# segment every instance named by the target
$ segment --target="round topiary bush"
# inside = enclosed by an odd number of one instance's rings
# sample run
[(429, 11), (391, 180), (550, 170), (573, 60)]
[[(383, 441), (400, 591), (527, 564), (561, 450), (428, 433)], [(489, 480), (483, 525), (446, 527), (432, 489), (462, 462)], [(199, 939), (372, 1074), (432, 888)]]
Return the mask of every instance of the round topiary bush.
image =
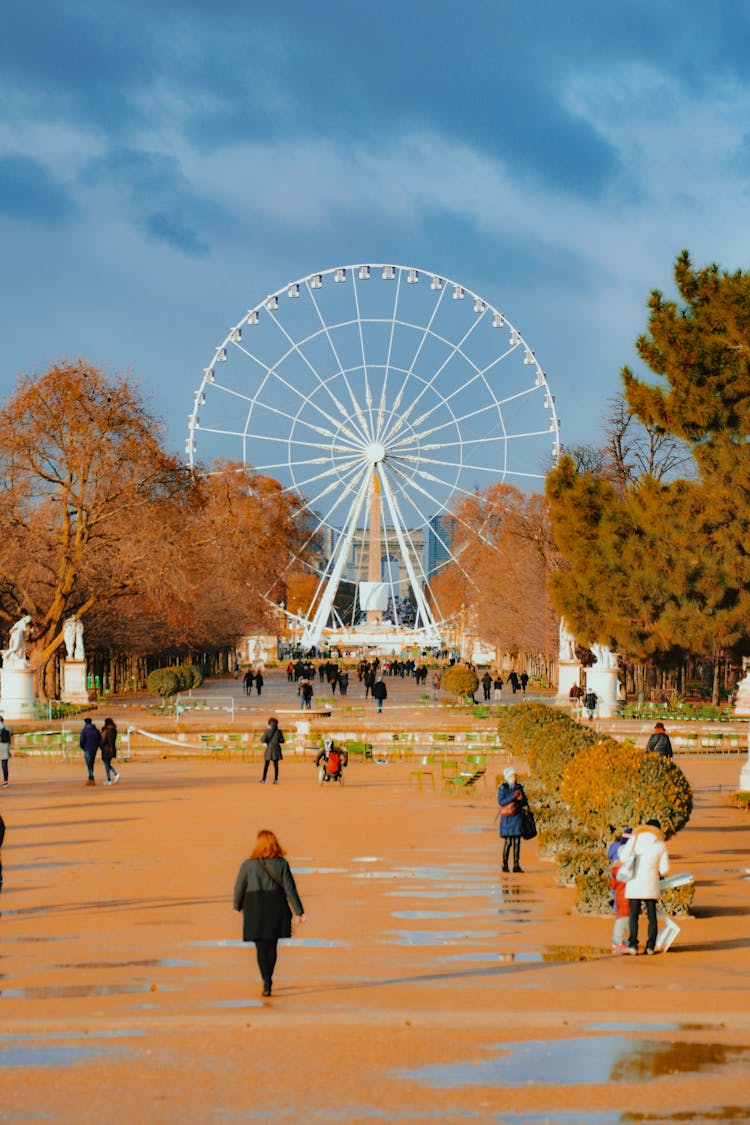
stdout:
[(687, 822), (692, 811), (692, 792), (687, 779), (672, 761), (627, 743), (607, 739), (580, 751), (567, 767), (562, 778), (561, 795), (576, 816), (595, 833), (604, 844), (625, 827), (643, 824), (649, 819), (658, 819), (667, 838), (681, 829)]
[(147, 678), (147, 689), (153, 694), (163, 697), (167, 697), (177, 693), (180, 689), (178, 679), (173, 669), (165, 668), (153, 670)]
[(442, 686), (444, 690), (453, 695), (464, 698), (472, 698), (478, 687), (479, 681), (476, 672), (463, 665), (455, 664), (446, 668), (442, 676)]
[(187, 675), (189, 674), (191, 681), (188, 685), (188, 689), (200, 687), (204, 681), (204, 677), (202, 668), (195, 664), (190, 663), (183, 666)]

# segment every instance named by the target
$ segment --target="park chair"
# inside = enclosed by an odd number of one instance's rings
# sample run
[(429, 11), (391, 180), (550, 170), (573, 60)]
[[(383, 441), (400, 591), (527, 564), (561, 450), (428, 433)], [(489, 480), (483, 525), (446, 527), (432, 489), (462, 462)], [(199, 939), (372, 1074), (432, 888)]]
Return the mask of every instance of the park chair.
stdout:
[(482, 778), (484, 787), (487, 787), (486, 771), (487, 767), (487, 754), (471, 754), (466, 756), (466, 764), (475, 770), (483, 769), (484, 773)]
[(410, 771), (408, 777), (409, 785), (412, 785), (412, 780), (416, 780), (417, 786), (421, 791), (422, 787), (423, 779), (429, 778), (433, 791), (435, 790), (435, 782), (434, 769), (425, 767), (433, 767), (435, 762), (435, 755), (424, 755), (422, 759), (421, 767)]
[(441, 781), (443, 791), (446, 791), (447, 785), (450, 780), (458, 774), (459, 768), (459, 764), (457, 759), (442, 759), (440, 763), (441, 767)]
[(222, 743), (218, 734), (201, 734), (199, 737), (202, 749), (208, 752), (211, 757), (218, 757), (226, 753), (226, 746)]
[(478, 768), (470, 772), (460, 772), (452, 777), (446, 778), (445, 783), (445, 790), (448, 794), (453, 795), (460, 792), (467, 796), (474, 793), (478, 782), (484, 778), (486, 772), (486, 768)]

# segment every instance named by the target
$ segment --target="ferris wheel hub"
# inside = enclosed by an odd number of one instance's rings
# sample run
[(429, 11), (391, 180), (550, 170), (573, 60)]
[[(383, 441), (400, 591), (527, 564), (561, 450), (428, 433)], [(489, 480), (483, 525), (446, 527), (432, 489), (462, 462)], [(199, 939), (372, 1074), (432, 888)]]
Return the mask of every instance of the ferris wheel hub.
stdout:
[(380, 442), (372, 442), (365, 448), (365, 454), (368, 460), (374, 465), (380, 463), (385, 460), (386, 454), (385, 446)]

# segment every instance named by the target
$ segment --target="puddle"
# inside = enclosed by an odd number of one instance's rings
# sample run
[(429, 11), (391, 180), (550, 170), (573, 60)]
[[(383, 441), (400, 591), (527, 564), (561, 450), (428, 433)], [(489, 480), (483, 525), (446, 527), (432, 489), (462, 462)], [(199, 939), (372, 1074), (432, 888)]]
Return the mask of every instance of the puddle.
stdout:
[(454, 931), (405, 931), (387, 931), (387, 936), (392, 939), (397, 945), (420, 946), (447, 945), (488, 940), (497, 940), (497, 931), (476, 931), (469, 933), (460, 930)]
[[(280, 939), (279, 945), (296, 946), (310, 948), (336, 948), (345, 947), (347, 943), (342, 941), (313, 938), (296, 938)], [(239, 939), (216, 939), (199, 941), (190, 944), (197, 946), (212, 947), (244, 948), (253, 944)]]
[(584, 1025), (584, 1030), (591, 1031), (637, 1032), (696, 1031), (710, 1031), (721, 1030), (725, 1028), (725, 1024), (697, 1024), (670, 1022), (655, 1022), (601, 1021)]
[(67, 963), (60, 963), (49, 967), (56, 969), (88, 969), (103, 970), (121, 968), (188, 967), (200, 966), (200, 962), (177, 958), (165, 958), (163, 959), (151, 959), (116, 961)]
[(305, 867), (295, 864), (294, 870), (296, 875), (309, 875), (313, 874), (318, 875), (323, 874), (342, 873), (346, 873), (347, 868), (331, 867)]
[(750, 1051), (749, 1047), (704, 1043), (668, 1042), (627, 1038), (623, 1036), (603, 1036), (598, 1038), (575, 1038), (564, 1040), (533, 1040), (517, 1043), (499, 1044), (487, 1049), (501, 1053), (480, 1062), (431, 1065), (412, 1070), (400, 1069), (395, 1072), (398, 1077), (424, 1082), (433, 1089), (453, 1089), (476, 1085), (517, 1087), (529, 1084), (567, 1087), (580, 1084), (636, 1083), (676, 1074), (692, 1074), (727, 1067), (744, 1058)]
[(60, 942), (78, 940), (73, 935), (58, 935), (42, 936), (38, 935), (28, 936), (7, 936), (3, 935), (3, 943), (16, 942), (26, 943), (47, 942)]
[(52, 1068), (72, 1065), (109, 1053), (105, 1047), (76, 1046), (47, 1046), (43, 1047), (14, 1047), (0, 1049), (0, 1068), (35, 1067)]
[(364, 856), (360, 857), (353, 857), (351, 862), (360, 863), (371, 863), (380, 862), (380, 857), (372, 856)]
[(18, 988), (0, 989), (0, 998), (7, 999), (59, 999), (96, 997), (127, 994), (154, 991), (172, 991), (171, 986), (153, 985), (149, 983), (139, 984), (120, 984), (66, 985), (37, 986), (25, 988)]
[(76, 1031), (12, 1033), (0, 1033), (0, 1043), (7, 1041), (15, 1043), (22, 1041), (28, 1041), (39, 1042), (45, 1040), (80, 1040), (129, 1038), (143, 1036), (147, 1034), (146, 1028), (138, 1028), (134, 1029), (104, 1029), (82, 1032)]
[(391, 916), (395, 918), (410, 920), (457, 919), (473, 916), (468, 912), (461, 912), (439, 911), (394, 911)]
[(227, 1000), (210, 1002), (206, 1007), (217, 1008), (231, 1008), (264, 1007), (262, 1001), (256, 1000), (234, 999), (236, 1000)]

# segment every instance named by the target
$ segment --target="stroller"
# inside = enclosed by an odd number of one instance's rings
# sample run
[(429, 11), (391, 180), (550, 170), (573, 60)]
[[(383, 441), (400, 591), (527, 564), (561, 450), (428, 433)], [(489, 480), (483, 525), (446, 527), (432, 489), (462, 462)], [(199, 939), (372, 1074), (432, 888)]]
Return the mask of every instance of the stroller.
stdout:
[(348, 763), (348, 755), (346, 751), (335, 747), (333, 740), (325, 739), (321, 750), (315, 759), (315, 763), (318, 768), (318, 780), (320, 785), (333, 782), (344, 786), (344, 768)]

